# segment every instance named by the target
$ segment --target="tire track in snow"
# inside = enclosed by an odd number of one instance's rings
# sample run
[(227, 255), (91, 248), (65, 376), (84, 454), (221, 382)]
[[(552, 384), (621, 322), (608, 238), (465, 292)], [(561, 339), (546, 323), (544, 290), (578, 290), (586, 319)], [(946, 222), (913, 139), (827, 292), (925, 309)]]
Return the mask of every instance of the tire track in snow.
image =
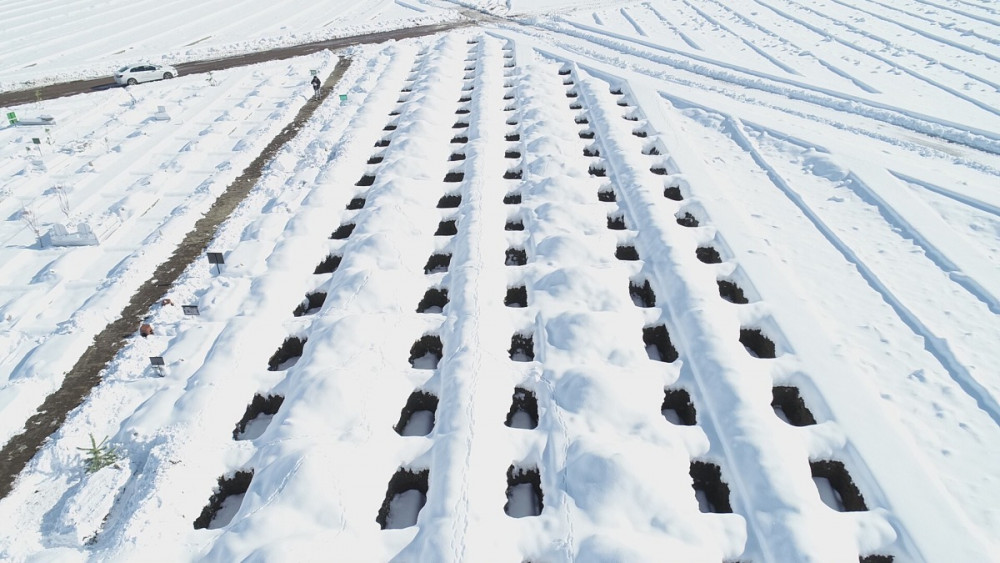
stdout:
[[(955, 13), (985, 23), (996, 26), (1000, 26), (1000, 21), (991, 19), (987, 17), (978, 15), (951, 7), (926, 0), (914, 0), (915, 2)], [(997, 10), (982, 5), (969, 3), (963, 0), (955, 0), (956, 2), (980, 8), (987, 9), (991, 14), (998, 15)]]
[[(943, 139), (994, 154), (1000, 154), (1000, 134), (987, 130), (956, 123), (887, 104), (784, 78), (755, 71), (696, 54), (684, 52), (635, 38), (630, 38), (580, 23), (563, 21), (580, 32), (550, 24), (540, 24), (536, 26), (550, 32), (576, 37), (619, 52), (642, 58), (701, 76), (744, 87), (756, 89), (792, 99), (804, 101), (837, 111), (841, 111), (876, 120), (921, 134)], [(563, 44), (564, 48), (590, 58), (607, 61), (594, 51), (583, 50)], [(680, 59), (652, 54), (636, 48), (632, 44), (682, 57)], [(612, 43), (595, 38), (588, 34), (602, 35), (620, 42)], [(697, 64), (699, 62), (720, 68), (716, 69)]]
[[(825, 40), (831, 40), (911, 76), (916, 79), (974, 105), (991, 114), (1000, 116), (1000, 111), (991, 104), (974, 98), (903, 65), (843, 38), (837, 33), (832, 33), (825, 30), (761, 0), (752, 0), (763, 7), (819, 35)], [(880, 43), (889, 49), (911, 53), (931, 64), (937, 64), (949, 70), (960, 73), (971, 79), (995, 88), (992, 81), (909, 49), (900, 47), (874, 34), (840, 20), (835, 19), (807, 6), (798, 5), (803, 9), (825, 19), (832, 20), (835, 25), (841, 25), (852, 32)], [(794, 0), (785, 0), (794, 4)]]
[(648, 35), (643, 29), (637, 22), (628, 12), (626, 8), (621, 8), (620, 11), (621, 15), (628, 21), (640, 36), (646, 37)]
[(651, 4), (647, 2), (648, 3), (641, 4), (650, 11), (663, 23), (693, 49), (700, 51), (704, 50), (686, 34), (673, 24), (669, 19), (664, 16)]
[(877, 5), (889, 10), (903, 14), (909, 17), (923, 21), (934, 26), (950, 30), (955, 29), (963, 36), (971, 36), (994, 45), (1000, 45), (1000, 39), (979, 33), (972, 29), (958, 27), (953, 24), (942, 24), (937, 20), (876, 0), (868, 0), (873, 4)]
[(730, 13), (748, 27), (756, 29), (793, 49), (798, 56), (808, 56), (814, 60), (829, 71), (850, 81), (863, 91), (873, 94), (881, 93), (879, 90), (869, 85), (842, 69), (811, 52), (804, 50), (793, 42), (777, 33), (761, 25), (729, 6), (719, 0), (711, 0), (722, 9)]
[(850, 9), (856, 10), (887, 23), (896, 25), (923, 37), (950, 47), (953, 47), (962, 51), (987, 58), (995, 62), (1000, 62), (1000, 57), (981, 50), (946, 38), (926, 31), (917, 27), (906, 24), (897, 19), (891, 19), (880, 14), (847, 3), (840, 0), (829, 0), (834, 3)]
[(916, 185), (930, 191), (959, 202), (981, 211), (991, 214), (1000, 218), (1000, 205), (992, 204), (956, 191), (945, 188), (895, 170), (888, 170), (889, 173), (903, 181)]
[[(876, 183), (865, 181), (857, 171), (850, 171), (839, 184), (853, 192), (862, 200), (874, 206), (882, 218), (902, 237), (912, 240), (945, 275), (985, 305), (995, 314), (1000, 314), (1000, 298), (976, 279), (989, 278), (991, 272), (981, 271), (979, 259), (972, 260), (962, 259), (962, 249), (956, 248), (946, 240), (941, 241), (952, 248), (946, 252), (927, 237), (917, 225), (927, 228), (934, 226), (947, 229), (947, 225), (928, 212), (916, 217), (918, 209), (909, 208), (914, 220), (907, 219), (902, 210), (905, 206), (908, 195), (890, 186), (875, 187)], [(745, 130), (771, 134), (805, 148), (830, 153), (825, 148), (793, 138), (789, 135), (741, 119), (741, 124)], [(949, 253), (964, 261), (964, 268), (950, 258)]]
[(693, 4), (688, 0), (683, 0), (684, 4), (694, 11), (705, 20), (741, 41), (744, 45), (781, 70), (791, 75), (801, 76), (801, 73), (777, 59), (758, 46), (752, 41), (737, 33), (727, 26)]
[(731, 138), (742, 150), (746, 151), (767, 175), (775, 187), (789, 199), (844, 258), (857, 269), (859, 273), (872, 289), (877, 292), (914, 334), (924, 339), (925, 350), (932, 354), (952, 378), (996, 424), (1000, 427), (1000, 403), (968, 370), (956, 357), (946, 339), (941, 338), (893, 293), (880, 278), (819, 216), (767, 161), (744, 130), (742, 122), (730, 116), (702, 107), (704, 111), (723, 116), (722, 132)]

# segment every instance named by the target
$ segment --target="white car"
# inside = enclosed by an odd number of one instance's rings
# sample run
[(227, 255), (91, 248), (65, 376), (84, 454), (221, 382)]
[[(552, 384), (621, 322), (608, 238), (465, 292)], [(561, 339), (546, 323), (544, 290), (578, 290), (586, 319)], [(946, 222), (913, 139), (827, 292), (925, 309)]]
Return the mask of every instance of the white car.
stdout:
[(115, 82), (121, 85), (133, 85), (139, 83), (163, 79), (169, 79), (178, 75), (177, 70), (173, 67), (168, 65), (138, 64), (123, 67), (114, 72), (114, 76)]

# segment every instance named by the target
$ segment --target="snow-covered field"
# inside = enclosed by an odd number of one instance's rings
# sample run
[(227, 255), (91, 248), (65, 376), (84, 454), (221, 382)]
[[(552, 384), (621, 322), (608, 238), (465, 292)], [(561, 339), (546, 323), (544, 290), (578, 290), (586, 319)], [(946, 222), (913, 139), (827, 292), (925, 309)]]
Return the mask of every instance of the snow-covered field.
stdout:
[[(0, 85), (46, 78), (42, 63), (58, 59), (58, 76), (82, 75), (131, 52), (178, 60), (189, 37), (212, 36), (199, 47), (227, 52), (272, 44), (364, 27), (370, 14), (423, 23), (481, 11), (479, 28), (214, 73), (119, 89), (11, 108), (21, 116), (52, 114), (56, 126), (1, 128), (0, 433), (7, 441), (217, 195), (304, 104), (310, 68), (326, 77), (341, 54), (354, 60), (336, 92), (286, 147), (210, 246), (227, 261), (218, 273), (202, 259), (163, 295), (173, 303), (149, 311), (154, 335), (133, 340), (106, 370), (103, 381), (38, 454), (0, 505), (0, 558), (49, 560), (654, 561), (856, 561), (991, 561), (1000, 550), (1000, 106), (1000, 7), (974, 0), (665, 0), (637, 3), (398, 1), (351, 4), (343, 21), (324, 26), (323, 8), (270, 10), (253, 34), (191, 2), (157, 3), (197, 17), (174, 35), (150, 23), (142, 41), (107, 33), (64, 59), (59, 42), (85, 14), (55, 16), (34, 42), (51, 46), (0, 58)], [(42, 247), (35, 238), (56, 224), (90, 226), (99, 246)], [(80, 449), (105, 435), (121, 456), (117, 465), (87, 474)], [(13, 1), (0, 7), (0, 22), (16, 21)], [(179, 305), (199, 305), (200, 316), (185, 316)], [(150, 368), (150, 356), (163, 356), (165, 369)]]

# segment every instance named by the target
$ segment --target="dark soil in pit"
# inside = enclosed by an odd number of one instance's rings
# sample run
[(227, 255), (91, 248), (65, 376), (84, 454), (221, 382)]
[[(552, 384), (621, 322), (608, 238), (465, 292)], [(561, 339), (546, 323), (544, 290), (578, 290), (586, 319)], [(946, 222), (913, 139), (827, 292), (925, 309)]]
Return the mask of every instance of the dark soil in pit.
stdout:
[[(100, 382), (100, 373), (124, 346), (153, 306), (188, 266), (201, 258), (214, 238), (217, 227), (226, 220), (257, 183), (264, 169), (284, 145), (296, 136), (302, 126), (332, 91), (334, 86), (350, 65), (350, 59), (339, 60), (334, 70), (322, 85), (319, 98), (309, 100), (286, 127), (278, 134), (216, 200), (179, 244), (173, 254), (156, 268), (152, 275), (133, 295), (118, 317), (97, 334), (92, 345), (83, 353), (66, 375), (60, 388), (47, 397), (25, 424), (24, 431), (8, 440), (0, 452), (0, 499), (10, 492), (15, 478), (51, 433), (61, 426), (68, 412), (80, 405), (94, 386)], [(278, 50), (264, 56), (257, 54), (201, 63), (188, 63), (181, 72), (204, 72), (213, 68), (225, 68), (277, 56)], [(67, 89), (70, 85), (53, 85), (49, 99), (76, 92)], [(5, 105), (12, 98), (4, 94)], [(36, 101), (33, 90), (29, 101)]]
[(439, 336), (435, 335), (424, 335), (412, 345), (410, 352), (409, 362), (414, 369), (427, 369), (432, 370), (437, 368), (443, 355), (443, 345)]
[(456, 220), (442, 220), (439, 224), (437, 229), (434, 234), (434, 236), (454, 236), (457, 232), (457, 224)]
[(588, 169), (588, 174), (595, 177), (607, 177), (607, 172), (605, 168), (596, 166), (590, 166)]
[(317, 265), (314, 271), (314, 274), (321, 274), (332, 273), (336, 271), (342, 261), (342, 257), (338, 255), (328, 255), (324, 260)]
[(867, 506), (861, 493), (842, 462), (833, 460), (822, 460), (820, 461), (810, 461), (810, 467), (814, 480), (818, 478), (826, 479), (838, 496), (841, 511), (868, 511)]
[(859, 557), (859, 563), (894, 563), (894, 557), (890, 555), (869, 555), (865, 556)]
[(307, 338), (289, 337), (283, 343), (276, 351), (268, 361), (268, 371), (281, 371), (290, 367), (289, 362), (301, 357), (303, 353), (305, 343), (307, 342)]
[(449, 156), (448, 160), (452, 162), (457, 161), (461, 161), (466, 159), (466, 155), (463, 153), (453, 153)]
[(529, 362), (534, 360), (534, 351), (533, 336), (529, 334), (528, 335), (516, 333), (512, 336), (511, 343), (511, 347), (508, 351), (511, 360), (518, 362)]
[(543, 496), (539, 471), (536, 467), (528, 468), (517, 468), (512, 464), (507, 471), (507, 485), (506, 495), (508, 500), (504, 507), (505, 514), (514, 518), (530, 517), (540, 515), (543, 509)]
[[(253, 469), (249, 471), (240, 471), (229, 477), (219, 477), (217, 490), (210, 498), (199, 517), (195, 520), (193, 525), (194, 529), (207, 529), (211, 526), (216, 515), (221, 509), (225, 500), (232, 496), (245, 494), (248, 490), (254, 474)], [(229, 524), (225, 522), (216, 528)]]
[(425, 391), (418, 390), (411, 394), (401, 412), (399, 420), (393, 429), (401, 436), (426, 436), (433, 430), (436, 410), (439, 402), (438, 397)]
[(638, 252), (634, 246), (618, 246), (616, 250), (615, 256), (620, 260), (627, 261), (635, 261), (639, 260), (639, 256)]
[(461, 182), (464, 178), (464, 172), (458, 172), (454, 171), (446, 174), (443, 181), (447, 183), (454, 183)]
[(752, 329), (742, 328), (740, 331), (740, 336), (739, 340), (753, 357), (770, 359), (776, 357), (776, 351), (774, 342), (767, 337), (760, 329)]
[(595, 138), (595, 134), (593, 131), (589, 130), (581, 130), (578, 135), (581, 139), (590, 140), (591, 140)]
[(353, 232), (356, 226), (354, 223), (348, 223), (340, 226), (331, 234), (330, 239), (337, 240), (341, 240), (349, 238)]
[(456, 136), (452, 138), (450, 142), (454, 144), (458, 144), (467, 143), (468, 141), (468, 137), (466, 136)]
[(711, 247), (698, 247), (696, 250), (696, 256), (698, 260), (706, 264), (717, 264), (722, 262), (721, 256), (715, 248)]
[(511, 180), (512, 179), (522, 179), (522, 171), (519, 169), (512, 169), (506, 171), (503, 175), (503, 179)]
[(238, 440), (246, 432), (248, 424), (260, 416), (273, 416), (277, 413), (284, 401), (284, 397), (279, 395), (270, 395), (265, 398), (261, 394), (256, 394), (247, 408), (244, 415), (234, 428), (233, 433), (233, 439)]
[(518, 286), (514, 287), (508, 287), (504, 302), (505, 306), (510, 307), (527, 307), (528, 305), (527, 291), (525, 286)]
[(597, 148), (592, 146), (588, 146), (583, 149), (583, 156), (588, 157), (600, 157), (600, 152)]
[(324, 303), (327, 296), (326, 292), (311, 292), (311, 293), (306, 294), (304, 301), (293, 311), (293, 316), (298, 317), (318, 312)]
[(510, 219), (505, 224), (505, 231), (524, 231), (524, 225), (522, 219)]
[(726, 280), (718, 280), (719, 295), (725, 300), (735, 304), (746, 304), (750, 301), (744, 296), (743, 290), (734, 282)]
[(674, 362), (678, 357), (678, 353), (672, 344), (667, 330), (665, 325), (646, 326), (643, 330), (643, 341), (650, 359), (670, 363)]
[(347, 204), (346, 209), (349, 210), (359, 210), (363, 208), (366, 203), (366, 199), (362, 197), (358, 197), (353, 199)]
[(520, 193), (512, 193), (504, 196), (503, 202), (504, 204), (511, 205), (522, 204), (522, 197)]
[[(716, 464), (699, 461), (692, 461), (690, 468), (690, 472), (693, 482), (692, 486), (697, 494), (704, 497), (698, 500), (703, 512), (720, 513), (732, 513), (729, 497), (730, 493), (729, 487), (721, 478), (721, 469)], [(708, 506), (704, 506), (700, 500), (705, 500)]]
[(384, 156), (380, 154), (381, 155), (374, 155), (367, 160), (367, 164), (372, 165), (381, 163), (384, 159)]
[(677, 224), (686, 227), (691, 228), (698, 227), (700, 223), (691, 213), (685, 212), (683, 216), (677, 217), (676, 220)]
[(697, 421), (696, 410), (688, 392), (683, 389), (666, 389), (664, 399), (661, 408), (661, 414), (669, 421), (674, 424), (689, 426), (694, 426)]
[(527, 255), (525, 249), (513, 248), (506, 249), (505, 266), (524, 266), (527, 262)]
[(505, 425), (511, 428), (524, 429), (533, 429), (537, 427), (538, 423), (538, 403), (535, 394), (530, 390), (520, 387), (516, 387), (513, 394), (511, 407), (508, 413), (505, 421)]
[[(398, 529), (405, 528), (415, 525), (419, 512), (425, 503), (428, 489), (429, 469), (424, 469), (416, 471), (400, 468), (389, 481), (385, 498), (376, 518), (376, 522), (380, 525), (381, 529)], [(414, 502), (405, 502), (404, 498), (408, 492), (416, 497)]]
[(521, 152), (514, 150), (509, 150), (505, 151), (505, 158), (510, 159), (517, 159), (521, 157)]
[(607, 216), (607, 228), (611, 230), (626, 230), (626, 225), (625, 220), (623, 215), (616, 215), (612, 216)]
[(683, 201), (684, 198), (679, 187), (677, 186), (670, 186), (665, 188), (664, 193), (664, 197), (671, 200), (676, 201)]
[(372, 186), (376, 178), (374, 175), (363, 175), (355, 185), (361, 187), (365, 187)]
[(424, 267), (425, 274), (430, 274), (443, 272), (447, 272), (449, 268), (452, 255), (450, 254), (432, 254), (429, 258)]
[(505, 135), (505, 140), (509, 142), (519, 141), (520, 139), (520, 135), (516, 133), (513, 133)]
[(617, 201), (616, 193), (613, 188), (608, 187), (598, 191), (597, 195), (600, 202), (613, 203)]
[(641, 284), (635, 281), (630, 281), (629, 292), (633, 302), (637, 307), (648, 308), (656, 307), (656, 298), (655, 293), (651, 287), (649, 280), (644, 280)]
[(447, 194), (439, 199), (436, 207), (440, 209), (444, 209), (457, 208), (461, 203), (462, 199), (461, 195), (455, 194)]
[(816, 424), (816, 420), (800, 395), (798, 388), (789, 386), (774, 386), (772, 392), (772, 407), (781, 418), (794, 426), (807, 426)]
[(441, 313), (449, 301), (447, 289), (439, 288), (430, 288), (425, 293), (417, 307), (416, 312), (421, 313)]

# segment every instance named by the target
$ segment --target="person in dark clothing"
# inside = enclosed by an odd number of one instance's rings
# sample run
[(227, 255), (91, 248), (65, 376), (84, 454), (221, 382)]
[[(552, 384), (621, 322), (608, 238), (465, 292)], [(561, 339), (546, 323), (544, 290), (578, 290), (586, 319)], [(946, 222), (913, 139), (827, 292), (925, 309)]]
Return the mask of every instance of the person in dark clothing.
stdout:
[(311, 83), (313, 87), (314, 91), (314, 98), (318, 97), (321, 85), (321, 82), (317, 75), (312, 77)]

